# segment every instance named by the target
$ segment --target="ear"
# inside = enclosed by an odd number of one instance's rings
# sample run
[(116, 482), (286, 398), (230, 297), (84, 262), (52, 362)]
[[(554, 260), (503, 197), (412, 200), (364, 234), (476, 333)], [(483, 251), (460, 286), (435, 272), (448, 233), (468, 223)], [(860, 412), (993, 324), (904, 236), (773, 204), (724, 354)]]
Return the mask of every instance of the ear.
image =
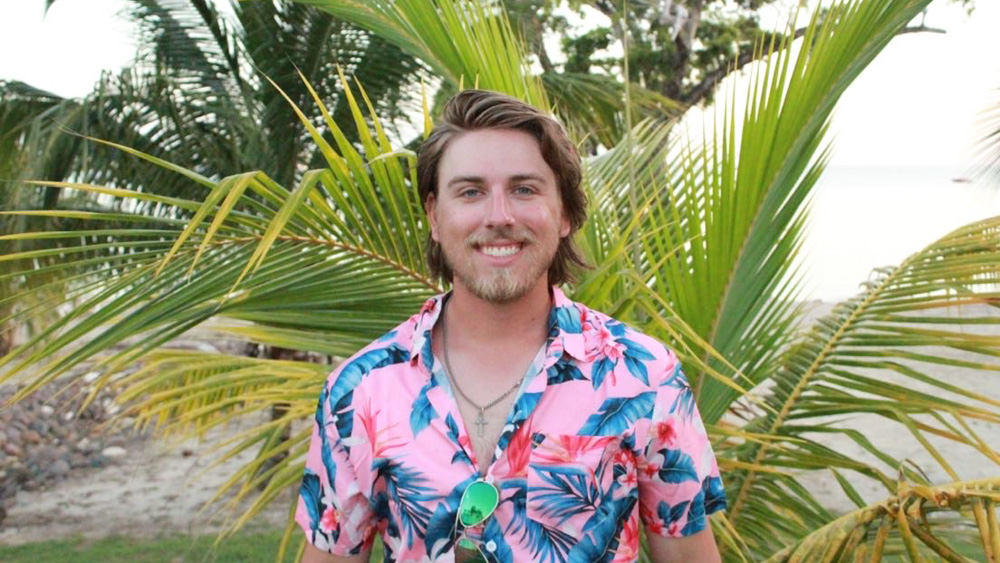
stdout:
[(440, 242), (438, 232), (436, 214), (435, 215), (436, 207), (436, 198), (434, 193), (430, 193), (427, 197), (424, 203), (425, 214), (427, 216), (430, 228), (431, 238), (436, 242)]
[(571, 229), (571, 225), (568, 217), (563, 213), (560, 219), (560, 238), (566, 238), (570, 233)]

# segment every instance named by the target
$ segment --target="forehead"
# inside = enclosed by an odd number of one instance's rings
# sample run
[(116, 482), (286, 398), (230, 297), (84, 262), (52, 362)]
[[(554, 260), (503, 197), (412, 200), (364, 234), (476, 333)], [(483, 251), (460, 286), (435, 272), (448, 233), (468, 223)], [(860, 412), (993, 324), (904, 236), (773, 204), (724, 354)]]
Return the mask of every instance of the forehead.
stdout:
[(543, 158), (540, 146), (536, 138), (527, 132), (511, 129), (484, 129), (461, 133), (451, 140), (444, 151), (439, 165), (438, 176), (439, 186), (443, 186), (452, 178), (459, 176), (479, 177), (488, 180), (503, 180), (514, 176), (529, 175), (540, 176), (554, 183), (555, 174)]

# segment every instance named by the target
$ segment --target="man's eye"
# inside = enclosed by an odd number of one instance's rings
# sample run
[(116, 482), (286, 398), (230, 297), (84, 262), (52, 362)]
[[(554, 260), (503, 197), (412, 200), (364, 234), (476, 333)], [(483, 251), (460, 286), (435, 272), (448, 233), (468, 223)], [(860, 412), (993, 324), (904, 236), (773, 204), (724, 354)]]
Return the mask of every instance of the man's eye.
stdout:
[(521, 185), (523, 186), (518, 186), (514, 188), (514, 193), (521, 195), (529, 195), (534, 193), (534, 189), (530, 186), (526, 185)]
[(474, 197), (480, 194), (480, 190), (477, 188), (466, 188), (459, 191), (459, 196), (463, 198), (467, 198)]

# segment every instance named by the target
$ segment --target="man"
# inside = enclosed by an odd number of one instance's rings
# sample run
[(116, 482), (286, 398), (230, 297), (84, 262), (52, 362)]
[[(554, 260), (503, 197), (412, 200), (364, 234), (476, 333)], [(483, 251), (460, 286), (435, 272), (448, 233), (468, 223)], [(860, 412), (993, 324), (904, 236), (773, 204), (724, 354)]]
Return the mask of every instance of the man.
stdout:
[(637, 559), (639, 519), (645, 524), (654, 561), (716, 561), (719, 557), (706, 515), (726, 506), (717, 466), (688, 386), (675, 355), (653, 339), (566, 298), (556, 286), (570, 280), (571, 267), (584, 264), (571, 239), (585, 219), (585, 197), (580, 188), (580, 159), (558, 123), (529, 105), (497, 93), (473, 90), (460, 93), (446, 105), (444, 117), (418, 152), (418, 184), (430, 226), (428, 261), (432, 273), (452, 282), (453, 292), (429, 300), (419, 313), (342, 364), (330, 377), (320, 400), (296, 517), (307, 536), (305, 561), (367, 561), (373, 536), (381, 534), (389, 561), (632, 561)]

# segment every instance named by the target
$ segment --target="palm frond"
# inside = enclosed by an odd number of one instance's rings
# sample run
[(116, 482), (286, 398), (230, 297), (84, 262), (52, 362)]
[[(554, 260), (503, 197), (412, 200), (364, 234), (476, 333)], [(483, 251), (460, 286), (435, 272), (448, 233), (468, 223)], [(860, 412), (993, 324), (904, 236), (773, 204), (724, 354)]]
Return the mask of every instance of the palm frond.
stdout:
[[(773, 411), (749, 423), (747, 430), (794, 439), (786, 444), (746, 443), (736, 448), (737, 457), (756, 466), (808, 469), (843, 468), (863, 474), (890, 488), (891, 482), (878, 466), (894, 470), (902, 463), (890, 455), (892, 444), (882, 441), (888, 437), (873, 436), (832, 423), (830, 418), (850, 414), (880, 417), (899, 424), (899, 429), (911, 434), (926, 451), (927, 463), (936, 463), (944, 474), (957, 482), (963, 469), (951, 465), (928, 436), (965, 445), (983, 454), (983, 463), (1000, 466), (1000, 452), (974, 429), (975, 423), (1000, 424), (1000, 399), (974, 392), (962, 379), (1000, 374), (1000, 335), (984, 329), (1000, 326), (1000, 262), (995, 258), (1000, 250), (1000, 217), (963, 227), (907, 259), (901, 266), (880, 272), (863, 294), (839, 305), (788, 351), (765, 399)], [(755, 522), (758, 515), (778, 508), (781, 497), (767, 494), (780, 486), (780, 479), (751, 470), (731, 472), (729, 480), (736, 494), (731, 495), (730, 518), (750, 536), (764, 539), (771, 527)], [(837, 433), (869, 453), (871, 462), (849, 457), (832, 450), (830, 440)], [(907, 470), (907, 477), (923, 486), (930, 485), (921, 474)]]
[(994, 91), (988, 106), (982, 111), (980, 119), (981, 136), (977, 150), (977, 161), (974, 168), (974, 173), (983, 177), (995, 180), (1000, 180), (1000, 89)]
[[(935, 487), (911, 486), (902, 480), (895, 494), (882, 502), (862, 507), (840, 517), (768, 558), (767, 562), (804, 561), (833, 561), (882, 560), (884, 556), (905, 551), (913, 561), (928, 558), (958, 563), (993, 560), (1000, 551), (1000, 531), (996, 526), (997, 503), (1000, 499), (1000, 478), (955, 482)], [(955, 547), (959, 541), (966, 555), (977, 550), (982, 558), (969, 559)], [(976, 528), (976, 534), (963, 533), (970, 523)]]
[(437, 74), (454, 86), (477, 87), (507, 93), (543, 108), (550, 107), (539, 79), (530, 75), (523, 45), (514, 32), (502, 8), (486, 0), (463, 2), (456, 0), (410, 0), (399, 2), (388, 0), (299, 0), (305, 4), (315, 5), (341, 19), (370, 31), (424, 62)]
[[(651, 199), (644, 230), (650, 231), (668, 222), (672, 225), (659, 231), (663, 240), (648, 248), (650, 254), (661, 248), (678, 248), (677, 257), (647, 272), (653, 289), (674, 305), (676, 312), (741, 372), (755, 382), (764, 381), (777, 368), (781, 353), (788, 345), (798, 310), (793, 301), (799, 296), (799, 285), (793, 263), (801, 244), (811, 190), (823, 169), (827, 152), (822, 143), (833, 106), (844, 91), (901, 27), (914, 17), (927, 2), (912, 0), (889, 2), (844, 2), (831, 7), (824, 18), (814, 17), (797, 52), (790, 43), (759, 46), (770, 54), (754, 72), (744, 115), (739, 118), (735, 93), (731, 93), (720, 124), (709, 129), (710, 137), (699, 142), (680, 139), (666, 177), (653, 182), (639, 182), (639, 200)], [(691, 376), (707, 422), (717, 421), (739, 395), (714, 379), (702, 380), (696, 372)]]

